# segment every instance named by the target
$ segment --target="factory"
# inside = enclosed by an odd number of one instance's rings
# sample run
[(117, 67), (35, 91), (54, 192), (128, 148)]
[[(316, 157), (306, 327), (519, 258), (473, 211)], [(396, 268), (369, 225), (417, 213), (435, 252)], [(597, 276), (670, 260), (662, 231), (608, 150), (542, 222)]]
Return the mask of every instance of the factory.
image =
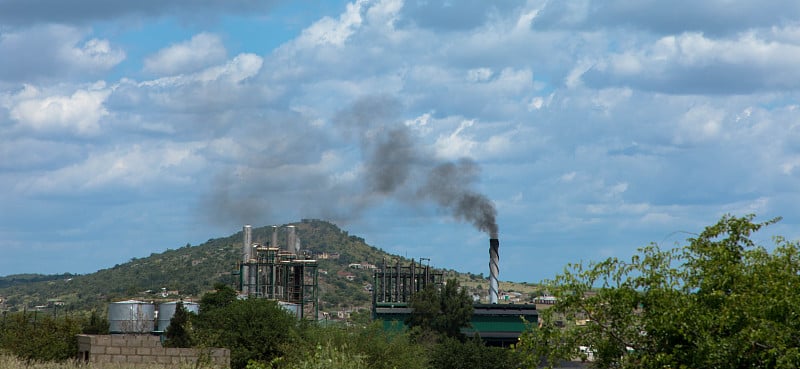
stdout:
[[(387, 265), (385, 261), (374, 273), (372, 312), (373, 319), (381, 319), (384, 323), (384, 329), (389, 330), (402, 329), (403, 324), (412, 311), (409, 305), (411, 295), (428, 285), (441, 286), (444, 282), (443, 272), (433, 270), (427, 265), (416, 264), (413, 260), (407, 265), (401, 265), (399, 261), (394, 265)], [(490, 273), (489, 304), (473, 304), (473, 316), (470, 321), (471, 327), (462, 329), (462, 333), (469, 337), (478, 334), (486, 344), (497, 346), (508, 346), (517, 342), (520, 335), (526, 328), (523, 318), (528, 322), (538, 322), (538, 313), (534, 304), (498, 304), (499, 240), (494, 237), (489, 239), (489, 265)]]
[(308, 319), (317, 320), (319, 315), (318, 294), (318, 264), (316, 260), (306, 258), (301, 251), (301, 242), (297, 235), (295, 226), (291, 225), (286, 226), (286, 241), (280, 246), (278, 235), (278, 226), (273, 226), (271, 240), (268, 244), (264, 245), (252, 242), (252, 226), (246, 224), (243, 228), (242, 257), (238, 270), (238, 285), (241, 298), (264, 298), (277, 300), (280, 305), (294, 313), (300, 319)]

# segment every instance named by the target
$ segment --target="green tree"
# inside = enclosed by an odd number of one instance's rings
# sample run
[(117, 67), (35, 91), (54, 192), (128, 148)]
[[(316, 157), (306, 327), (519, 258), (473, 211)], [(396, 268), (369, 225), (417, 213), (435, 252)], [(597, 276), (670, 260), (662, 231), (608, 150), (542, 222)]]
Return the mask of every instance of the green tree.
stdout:
[(454, 338), (446, 337), (438, 344), (433, 349), (431, 355), (431, 367), (439, 369), (461, 369), (465, 368), (476, 369), (513, 369), (518, 368), (518, 360), (515, 352), (506, 348), (486, 346), (480, 338), (476, 337), (467, 340), (463, 342)]
[(235, 369), (244, 368), (250, 360), (263, 363), (268, 363), (273, 359), (284, 355), (298, 337), (297, 322), (294, 316), (280, 306), (274, 301), (263, 299), (248, 299), (244, 300), (234, 300), (217, 308), (207, 309), (201, 305), (201, 310), (192, 323), (197, 338), (200, 344), (207, 347), (224, 347), (231, 350), (231, 367)]
[(7, 351), (26, 361), (63, 361), (74, 358), (78, 354), (77, 335), (81, 332), (82, 320), (70, 316), (53, 317), (48, 314), (40, 314), (36, 312), (21, 312), (11, 314), (4, 320), (2, 333), (0, 337), (0, 351)]
[(109, 333), (109, 323), (107, 319), (101, 316), (97, 311), (97, 309), (93, 309), (90, 315), (88, 322), (84, 326), (82, 330), (82, 334), (89, 334), (100, 335)]
[(179, 301), (176, 305), (174, 314), (165, 332), (166, 339), (164, 342), (164, 347), (174, 347), (185, 348), (193, 346), (188, 327), (189, 323), (189, 313), (183, 306), (183, 304)]
[(423, 331), (435, 332), (442, 335), (463, 340), (464, 336), (461, 332), (461, 328), (470, 327), (470, 321), (473, 310), (472, 300), (465, 289), (461, 289), (459, 282), (455, 279), (450, 279), (438, 290), (433, 284), (429, 284), (411, 296), (410, 306), (413, 310), (406, 322), (408, 326), (413, 328), (417, 327)]
[(285, 357), (284, 363), (289, 367), (296, 367), (297, 364), (306, 362), (307, 358), (320, 354), (320, 348), (325, 348), (325, 354), (337, 352), (344, 356), (356, 358), (370, 369), (391, 369), (395, 368), (418, 369), (428, 368), (428, 356), (425, 348), (413, 342), (410, 338), (408, 333), (403, 331), (397, 332), (384, 330), (382, 322), (374, 322), (366, 326), (339, 325), (323, 326), (312, 324), (305, 327), (302, 332), (302, 339)]
[(237, 298), (237, 294), (235, 290), (229, 286), (228, 286), (223, 283), (216, 283), (214, 286), (215, 291), (204, 294), (199, 303), (201, 308), (201, 312), (207, 312), (219, 308), (223, 308), (234, 302)]
[[(559, 361), (582, 356), (580, 345), (589, 349), (582, 354), (592, 353), (595, 368), (800, 368), (800, 296), (800, 245), (777, 237), (771, 252), (750, 239), (755, 232), (778, 220), (756, 223), (753, 215), (737, 217), (727, 215), (692, 239), (682, 248), (662, 250), (655, 243), (643, 248), (628, 261), (613, 258), (597, 263), (571, 265), (546, 287), (559, 299), (553, 307), (541, 313), (539, 327), (533, 326), (521, 338), (517, 349), (528, 354), (527, 365), (536, 367), (543, 357), (547, 365), (556, 365)], [(564, 322), (565, 328), (558, 328), (557, 321)]]

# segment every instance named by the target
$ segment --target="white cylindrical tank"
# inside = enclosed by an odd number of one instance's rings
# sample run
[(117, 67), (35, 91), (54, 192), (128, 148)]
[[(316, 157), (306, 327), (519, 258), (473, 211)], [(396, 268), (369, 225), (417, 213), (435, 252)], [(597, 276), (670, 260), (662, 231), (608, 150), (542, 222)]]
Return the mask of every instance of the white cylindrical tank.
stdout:
[[(166, 302), (158, 305), (157, 332), (165, 332), (170, 323), (170, 322), (176, 311), (177, 305), (180, 301), (176, 301), (172, 302)], [(184, 302), (182, 304), (184, 309), (188, 312), (198, 314), (199, 312), (199, 304), (194, 302)]]
[(291, 303), (282, 301), (278, 301), (279, 306), (291, 313), (297, 318), (301, 318), (301, 314), (300, 305), (295, 303)]
[(148, 333), (152, 332), (154, 328), (155, 308), (153, 304), (141, 301), (132, 300), (110, 303), (108, 309), (109, 331), (112, 333)]

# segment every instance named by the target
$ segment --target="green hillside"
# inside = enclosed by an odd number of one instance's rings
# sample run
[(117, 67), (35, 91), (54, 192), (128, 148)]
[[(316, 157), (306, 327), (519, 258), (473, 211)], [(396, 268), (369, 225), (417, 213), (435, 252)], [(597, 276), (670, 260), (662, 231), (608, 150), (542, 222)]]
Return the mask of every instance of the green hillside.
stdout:
[[(42, 309), (55, 312), (99, 309), (104, 312), (108, 302), (129, 299), (152, 301), (182, 299), (190, 300), (197, 299), (205, 292), (212, 290), (215, 283), (221, 282), (235, 287), (237, 266), (241, 253), (242, 235), (241, 231), (227, 237), (212, 239), (198, 246), (189, 245), (139, 258), (85, 275), (67, 274), (50, 275), (22, 274), (0, 277), (0, 311), (14, 311)], [(333, 224), (322, 220), (306, 219), (293, 224), (302, 244), (301, 252), (314, 255), (319, 265), (320, 311), (330, 312), (368, 308), (372, 299), (368, 288), (372, 281), (372, 270), (348, 268), (349, 263), (368, 263), (379, 267), (384, 259), (393, 265), (397, 260), (408, 263), (403, 257), (389, 254), (378, 248), (366, 244), (363, 238), (352, 235)], [(489, 285), (484, 276), (445, 269), (446, 278), (457, 278), (470, 292), (485, 295)], [(522, 293), (519, 302), (526, 301), (542, 292), (535, 284), (501, 282), (501, 291)], [(252, 228), (253, 242), (265, 244), (271, 240), (272, 226)], [(279, 243), (286, 241), (286, 225), (279, 227)]]
[[(81, 310), (104, 307), (107, 302), (122, 299), (134, 298), (148, 300), (162, 299), (162, 290), (171, 294), (166, 297), (172, 299), (179, 297), (192, 299), (211, 289), (214, 283), (221, 282), (231, 285), (235, 282), (234, 272), (241, 253), (242, 232), (227, 237), (211, 239), (200, 245), (194, 246), (188, 245), (143, 257), (86, 275), (63, 274), (59, 275), (47, 275), (29, 274), (0, 277), (0, 295), (4, 300), (0, 308), (12, 311), (59, 304), (59, 308)], [(319, 260), (321, 309), (328, 310), (367, 306), (371, 298), (364, 284), (371, 282), (372, 271), (349, 269), (347, 264), (366, 262), (378, 265), (384, 257), (393, 260), (397, 258), (365, 243), (362, 238), (350, 235), (331, 223), (319, 220), (304, 220), (295, 224), (304, 252), (323, 253), (339, 257)], [(253, 242), (267, 243), (271, 238), (272, 226), (253, 228)], [(286, 240), (285, 227), (279, 227), (279, 240)], [(348, 280), (342, 273), (349, 273), (352, 280)]]

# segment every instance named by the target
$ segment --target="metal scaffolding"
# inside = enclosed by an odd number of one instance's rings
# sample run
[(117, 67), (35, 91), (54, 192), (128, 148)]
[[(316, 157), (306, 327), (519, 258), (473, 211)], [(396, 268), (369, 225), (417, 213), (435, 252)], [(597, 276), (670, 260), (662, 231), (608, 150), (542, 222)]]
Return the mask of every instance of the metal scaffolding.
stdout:
[(375, 271), (374, 275), (373, 292), (373, 305), (383, 303), (408, 303), (412, 294), (422, 289), (429, 284), (433, 284), (439, 286), (443, 284), (444, 279), (442, 271), (432, 271), (429, 265), (416, 264), (413, 258), (409, 265), (402, 266), (398, 260), (394, 266), (389, 266), (384, 258), (381, 268)]
[[(263, 247), (259, 245), (253, 245), (252, 252), (248, 261), (240, 263), (240, 278), (239, 282), (241, 294), (254, 298), (264, 298), (277, 300), (285, 307), (296, 312), (298, 318), (318, 319), (319, 308), (318, 303), (318, 264), (316, 260), (299, 258), (295, 254), (276, 247)], [(246, 282), (244, 276), (248, 276)]]

